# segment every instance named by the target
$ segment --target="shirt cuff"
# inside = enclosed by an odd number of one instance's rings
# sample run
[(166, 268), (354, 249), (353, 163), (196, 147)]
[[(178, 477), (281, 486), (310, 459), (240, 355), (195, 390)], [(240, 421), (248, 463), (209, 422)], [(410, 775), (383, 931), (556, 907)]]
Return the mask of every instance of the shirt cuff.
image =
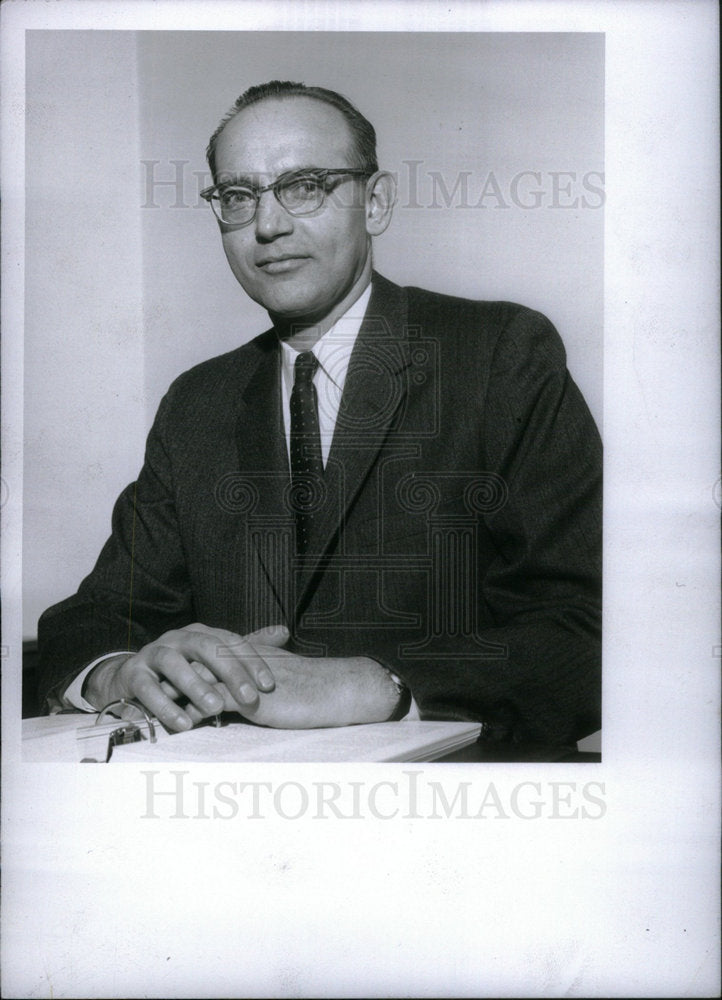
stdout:
[(63, 700), (71, 706), (82, 711), (95, 713), (99, 710), (87, 701), (82, 695), (82, 690), (84, 682), (92, 671), (103, 662), (111, 658), (121, 655), (128, 655), (128, 650), (124, 650), (111, 653), (105, 654), (95, 659), (78, 674), (66, 689), (63, 695)]

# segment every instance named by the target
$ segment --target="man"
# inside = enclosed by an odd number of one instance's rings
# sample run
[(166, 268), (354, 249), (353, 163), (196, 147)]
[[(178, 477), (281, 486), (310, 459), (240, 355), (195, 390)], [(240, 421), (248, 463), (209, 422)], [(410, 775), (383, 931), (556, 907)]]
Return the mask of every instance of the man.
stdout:
[(391, 221), (395, 191), (392, 176), (377, 169), (374, 128), (343, 97), (319, 88), (275, 82), (246, 91), (213, 135), (207, 153), (215, 186), (203, 193), (215, 210), (228, 263), (247, 295), (267, 308), (274, 328), (237, 350), (199, 365), (176, 380), (158, 409), (139, 479), (120, 496), (114, 512), (112, 536), (76, 595), (48, 610), (40, 619), (41, 695), (49, 705), (95, 710), (118, 698), (136, 698), (172, 730), (183, 730), (224, 709), (269, 727), (344, 725), (412, 717), (480, 720), (487, 738), (569, 743), (599, 727), (601, 449), (592, 418), (567, 372), (562, 342), (543, 316), (509, 303), (477, 303), (395, 286), (373, 272), (371, 242)]

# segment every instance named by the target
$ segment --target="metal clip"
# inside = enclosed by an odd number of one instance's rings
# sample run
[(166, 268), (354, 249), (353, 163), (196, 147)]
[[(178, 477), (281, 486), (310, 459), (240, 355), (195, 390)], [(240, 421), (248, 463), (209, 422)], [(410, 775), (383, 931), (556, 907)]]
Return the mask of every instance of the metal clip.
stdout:
[[(141, 714), (143, 718), (136, 721), (126, 720), (125, 724), (112, 729), (108, 734), (108, 740), (105, 758), (106, 763), (110, 761), (114, 747), (142, 741), (147, 738), (152, 743), (158, 742), (152, 718), (143, 706), (134, 700), (126, 699), (120, 699), (106, 705), (98, 715), (94, 726), (85, 731), (85, 740), (89, 740), (93, 729), (100, 726), (107, 731), (110, 725), (105, 720), (107, 714), (114, 714), (122, 718), (123, 713), (127, 714), (126, 709), (130, 708)], [(98, 762), (98, 756), (84, 756), (81, 762)], [(147, 726), (148, 736), (146, 737), (142, 729), (143, 724)]]

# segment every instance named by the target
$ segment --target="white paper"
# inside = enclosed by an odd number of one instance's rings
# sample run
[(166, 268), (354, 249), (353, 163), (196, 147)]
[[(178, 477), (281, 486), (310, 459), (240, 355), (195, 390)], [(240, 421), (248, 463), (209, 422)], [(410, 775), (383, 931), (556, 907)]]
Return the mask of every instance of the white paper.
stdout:
[[(719, 995), (719, 665), (719, 599), (718, 14), (713, 3), (373, 3), (3, 3), (3, 484), (3, 995), (23, 997), (454, 996), (699, 997)], [(185, 30), (248, 31), (360, 32), (356, 57), (386, 89), (388, 104), (419, 120), (418, 158), (443, 126), (432, 95), (422, 102), (415, 83), (426, 67), (446, 67), (441, 56), (414, 64), (413, 34), (487, 32), (604, 32), (606, 78), (604, 360), (605, 521), (604, 760), (599, 765), (188, 765), (179, 776), (187, 807), (173, 819), (176, 797), (158, 798), (155, 812), (148, 809), (150, 769), (161, 793), (174, 788), (171, 768), (20, 764), (19, 648), (21, 639), (22, 435), (47, 392), (78, 369), (52, 363), (71, 351), (80, 333), (61, 324), (74, 300), (91, 310), (100, 271), (110, 274), (101, 302), (130, 277), (111, 260), (126, 260), (117, 230), (108, 232), (95, 269), (72, 271), (92, 234), (82, 188), (96, 156), (112, 176), (113, 112), (122, 97), (99, 73), (93, 93), (108, 115), (77, 143), (78, 188), (62, 210), (77, 213), (65, 252), (55, 261), (68, 277), (63, 299), (24, 303), (25, 275), (35, 262), (23, 259), (24, 26), (55, 31), (176, 30), (180, 66)], [(81, 447), (96, 448), (83, 476), (61, 490), (66, 445), (49, 468), (25, 472), (47, 484), (34, 502), (67, 510), (67, 537), (44, 536), (46, 548), (79, 565), (96, 551), (97, 500), (114, 474), (124, 483), (138, 462), (136, 443), (162, 377), (184, 367), (216, 325), (194, 302), (190, 338), (175, 322), (192, 279), (181, 273), (169, 283), (171, 320), (130, 300), (108, 319), (115, 345), (137, 347), (126, 311), (157, 333), (147, 350), (150, 390), (139, 393), (126, 384), (145, 357), (115, 354), (120, 376), (99, 422), (128, 417), (111, 448), (91, 434)], [(491, 263), (457, 242), (409, 242), (403, 279), (433, 269), (440, 289), (456, 280), (456, 256), (474, 260), (481, 281), (501, 261), (523, 277), (546, 248), (528, 214), (528, 253), (504, 262), (508, 247), (500, 239)], [(288, 808), (283, 795), (325, 781), (364, 792), (358, 820)], [(198, 807), (202, 792), (225, 782), (258, 783), (260, 810), (224, 819)], [(22, 312), (26, 306), (47, 315), (48, 336), (33, 358), (48, 374), (23, 400)], [(304, 67), (302, 39), (286, 38), (287, 61), (267, 71), (327, 83), (324, 58)], [(488, 127), (489, 142), (519, 121), (502, 77), (485, 95), (498, 110)], [(406, 52), (394, 62), (374, 60), (376, 33), (407, 32)], [(403, 804), (413, 768), (435, 805), (414, 818)], [(214, 293), (226, 304), (237, 291), (217, 248)], [(72, 426), (98, 427), (98, 410), (81, 397), (81, 378)], [(207, 94), (208, 115), (236, 96), (233, 72), (225, 94)], [(559, 296), (571, 304), (590, 294), (583, 279)], [(555, 81), (565, 68), (550, 58), (540, 77)], [(463, 788), (473, 800), (472, 819), (460, 813)], [(156, 117), (159, 143), (166, 135), (162, 108)], [(58, 431), (60, 415), (39, 430), (48, 435)], [(529, 62), (509, 67), (516, 77), (529, 73)], [(182, 237), (168, 231), (169, 258)], [(433, 782), (447, 790), (448, 817)], [(51, 88), (42, 111), (50, 113), (57, 93)], [(56, 563), (52, 586), (63, 583)], [(458, 87), (475, 88), (473, 74)]]

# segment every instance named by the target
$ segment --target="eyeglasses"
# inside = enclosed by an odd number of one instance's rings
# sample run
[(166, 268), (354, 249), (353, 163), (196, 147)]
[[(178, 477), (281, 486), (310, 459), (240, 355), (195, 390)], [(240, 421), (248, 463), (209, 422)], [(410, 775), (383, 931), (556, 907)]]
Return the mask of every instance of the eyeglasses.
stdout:
[(271, 190), (281, 206), (293, 216), (303, 216), (318, 211), (323, 205), (327, 196), (340, 182), (329, 183), (329, 177), (370, 177), (368, 170), (350, 168), (320, 169), (315, 168), (284, 173), (271, 184), (264, 187), (230, 184), (214, 185), (200, 192), (201, 197), (210, 203), (218, 219), (223, 223), (239, 226), (248, 225), (254, 220), (261, 195)]

